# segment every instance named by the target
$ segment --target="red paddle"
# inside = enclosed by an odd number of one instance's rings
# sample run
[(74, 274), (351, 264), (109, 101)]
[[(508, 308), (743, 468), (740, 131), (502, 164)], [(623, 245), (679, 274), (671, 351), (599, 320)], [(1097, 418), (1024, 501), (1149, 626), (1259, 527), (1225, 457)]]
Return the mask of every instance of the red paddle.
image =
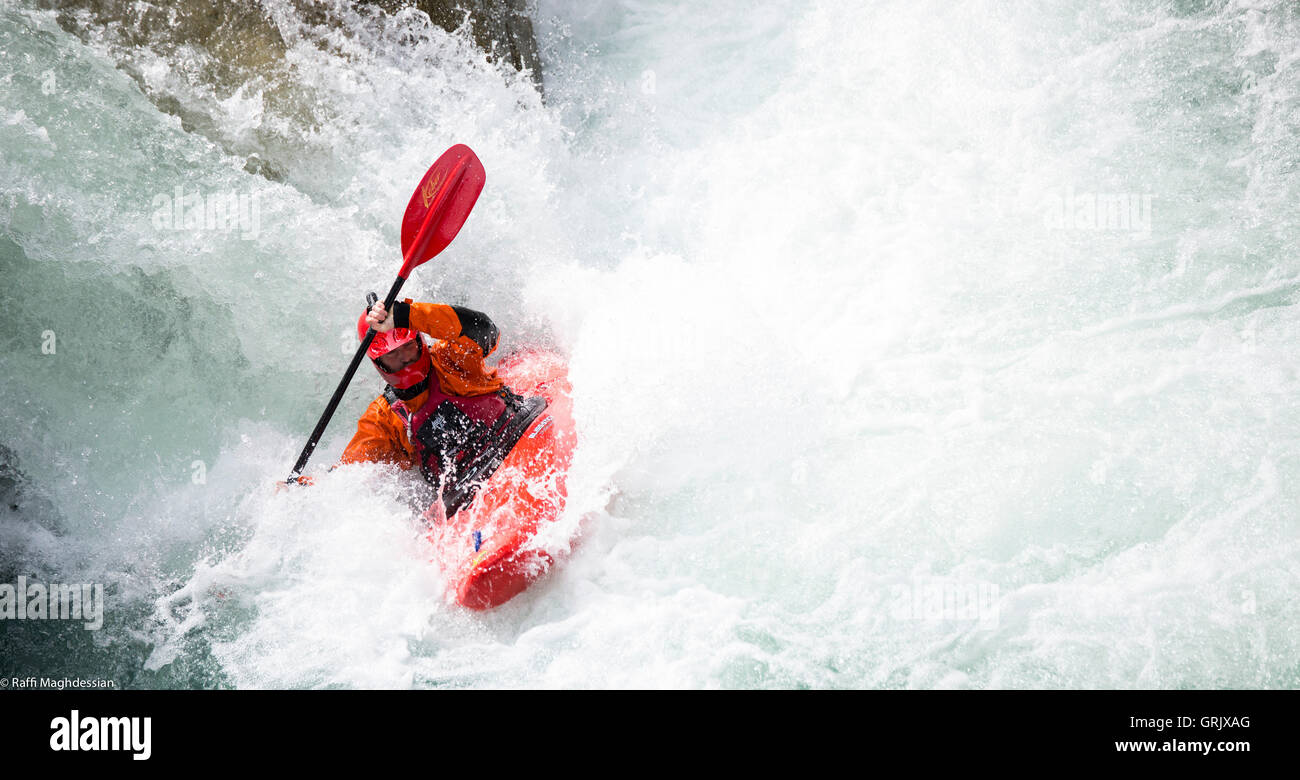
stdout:
[[(384, 301), (386, 310), (390, 310), (402, 286), (413, 270), (445, 249), (457, 234), (467, 219), (485, 183), (486, 174), (481, 162), (468, 146), (458, 144), (447, 150), (427, 171), (409, 202), (402, 221), (401, 241), (404, 261), (397, 278)], [(355, 372), (375, 335), (374, 329), (368, 329), (367, 333), (287, 480), (292, 483), (301, 473), (329, 422)]]
[(404, 262), (398, 278), (408, 277), (411, 270), (440, 253), (454, 238), (470, 214), (485, 183), (485, 169), (469, 146), (458, 144), (447, 151), (429, 168), (410, 200), (402, 221), (401, 240)]

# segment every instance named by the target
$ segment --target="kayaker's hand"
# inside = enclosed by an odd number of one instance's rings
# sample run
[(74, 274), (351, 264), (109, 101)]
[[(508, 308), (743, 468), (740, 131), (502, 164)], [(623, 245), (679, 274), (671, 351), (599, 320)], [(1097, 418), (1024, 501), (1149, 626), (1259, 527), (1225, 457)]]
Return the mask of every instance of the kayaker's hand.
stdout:
[(368, 325), (378, 333), (382, 333), (392, 330), (394, 326), (392, 318), (386, 310), (383, 302), (376, 302), (371, 307), (366, 316)]
[[(309, 486), (315, 483), (313, 477), (306, 475), (300, 475), (292, 481), (295, 484), (303, 486)], [(289, 486), (290, 482), (284, 481), (277, 481), (275, 484), (275, 492), (278, 493)]]

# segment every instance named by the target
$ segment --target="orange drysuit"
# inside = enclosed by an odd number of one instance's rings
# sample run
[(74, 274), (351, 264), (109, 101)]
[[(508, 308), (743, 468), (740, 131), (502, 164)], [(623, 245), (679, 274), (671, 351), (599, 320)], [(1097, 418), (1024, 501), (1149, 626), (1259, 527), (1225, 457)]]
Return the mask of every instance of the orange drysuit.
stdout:
[[(429, 350), (434, 372), (429, 382), (437, 381), (445, 394), (460, 396), (476, 396), (498, 392), (503, 386), (494, 369), (486, 366), (483, 359), (497, 347), (496, 328), (483, 314), (466, 309), (436, 303), (415, 303), (407, 299), (393, 305), (392, 314), (396, 327), (417, 330), (436, 339)], [(341, 464), (365, 461), (395, 463), (406, 469), (419, 466), (415, 450), (409, 439), (404, 422), (390, 407), (382, 393), (369, 406), (358, 422), (357, 431), (340, 458)], [(404, 403), (412, 413), (419, 411), (429, 396), (426, 390)], [(467, 334), (467, 326), (474, 332)]]

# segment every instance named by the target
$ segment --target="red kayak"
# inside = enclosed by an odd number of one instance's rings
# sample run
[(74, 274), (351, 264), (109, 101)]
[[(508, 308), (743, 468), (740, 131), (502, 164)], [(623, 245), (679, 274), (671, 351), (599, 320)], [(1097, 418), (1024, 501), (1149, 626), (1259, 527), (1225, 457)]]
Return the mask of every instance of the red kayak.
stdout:
[(442, 500), (436, 501), (423, 516), (432, 525), (429, 537), (434, 549), (434, 560), (448, 575), (449, 589), (460, 604), (473, 609), (489, 609), (510, 600), (547, 572), (554, 562), (554, 556), (536, 542), (538, 532), (559, 518), (566, 502), (566, 477), (576, 443), (567, 367), (563, 358), (551, 352), (533, 351), (514, 354), (497, 365), (498, 376), (519, 396), (542, 396), (548, 406), (529, 424), (513, 448), (470, 503), (447, 519)]

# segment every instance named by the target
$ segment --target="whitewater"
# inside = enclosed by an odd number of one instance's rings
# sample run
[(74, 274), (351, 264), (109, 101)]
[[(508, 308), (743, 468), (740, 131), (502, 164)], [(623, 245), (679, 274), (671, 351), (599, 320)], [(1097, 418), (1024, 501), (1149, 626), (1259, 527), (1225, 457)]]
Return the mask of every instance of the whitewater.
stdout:
[[(538, 0), (532, 8), (545, 85), (483, 56), (465, 32), (447, 33), (412, 11), (390, 16), (335, 3), (336, 24), (304, 18), (285, 0), (260, 2), (287, 45), (283, 57), (224, 66), (206, 48), (59, 18), (36, 3), (6, 0), (0, 7), (0, 404), (0, 580), (103, 585), (103, 628), (56, 620), (5, 620), (1, 675), (113, 679), (122, 688), (1293, 688), (1300, 685), (1300, 619), (1292, 605), (1300, 574), (1300, 14), (1293, 3), (1159, 0), (695, 2)], [(403, 295), (484, 310), (502, 328), (501, 352), (540, 345), (568, 355), (579, 440), (565, 513), (545, 542), (563, 560), (548, 577), (499, 609), (477, 614), (448, 603), (413, 506), (411, 477), (374, 464), (332, 469), (380, 380), (363, 365), (308, 467), (315, 486), (276, 492), (348, 362), (366, 291), (385, 292), (400, 264), (399, 218), (423, 171), (451, 144), (469, 144), (487, 167), (487, 188), (454, 244), (411, 276)], [(187, 219), (177, 203), (229, 205), (235, 225)]]

